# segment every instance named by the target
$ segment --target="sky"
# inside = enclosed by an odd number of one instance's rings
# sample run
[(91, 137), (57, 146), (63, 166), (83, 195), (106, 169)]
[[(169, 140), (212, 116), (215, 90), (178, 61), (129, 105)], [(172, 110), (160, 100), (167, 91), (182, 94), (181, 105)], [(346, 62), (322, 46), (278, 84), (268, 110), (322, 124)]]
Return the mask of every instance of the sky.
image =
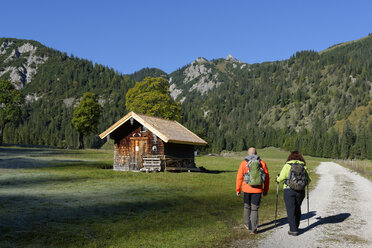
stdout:
[(364, 37), (372, 32), (372, 1), (319, 0), (306, 1), (300, 0), (212, 0), (187, 1), (167, 0), (103, 0), (72, 0), (55, 1), (47, 0), (20, 0), (16, 1), (0, 0), (0, 37), (36, 40), (49, 47), (111, 67), (124, 74), (129, 74), (146, 67), (155, 67), (170, 73), (200, 57), (208, 59), (224, 58), (229, 54), (246, 63), (256, 63), (287, 59), (296, 52), (302, 50), (311, 50), (320, 51), (335, 44)]

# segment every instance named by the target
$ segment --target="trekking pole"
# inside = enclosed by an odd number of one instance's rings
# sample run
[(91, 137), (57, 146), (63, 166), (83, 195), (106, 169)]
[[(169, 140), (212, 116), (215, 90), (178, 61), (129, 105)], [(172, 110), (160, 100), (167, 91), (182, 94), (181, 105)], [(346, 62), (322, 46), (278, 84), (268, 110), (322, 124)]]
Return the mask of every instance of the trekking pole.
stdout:
[[(279, 182), (277, 182), (276, 198), (276, 203), (275, 218), (275, 226), (274, 224), (275, 228), (277, 224), (277, 213), (278, 199), (279, 184)], [(278, 175), (279, 177), (279, 174)]]
[(307, 183), (307, 205), (308, 219), (308, 227), (309, 225), (309, 188)]

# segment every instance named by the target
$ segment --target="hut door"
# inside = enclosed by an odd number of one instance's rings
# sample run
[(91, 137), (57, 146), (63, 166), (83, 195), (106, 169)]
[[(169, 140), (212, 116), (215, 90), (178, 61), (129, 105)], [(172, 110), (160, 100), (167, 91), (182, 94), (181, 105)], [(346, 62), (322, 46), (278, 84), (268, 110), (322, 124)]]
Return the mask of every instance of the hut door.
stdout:
[(147, 138), (139, 137), (131, 137), (130, 140), (131, 140), (130, 145), (130, 170), (138, 170), (143, 167), (142, 164), (142, 159), (144, 155), (146, 155), (146, 149)]

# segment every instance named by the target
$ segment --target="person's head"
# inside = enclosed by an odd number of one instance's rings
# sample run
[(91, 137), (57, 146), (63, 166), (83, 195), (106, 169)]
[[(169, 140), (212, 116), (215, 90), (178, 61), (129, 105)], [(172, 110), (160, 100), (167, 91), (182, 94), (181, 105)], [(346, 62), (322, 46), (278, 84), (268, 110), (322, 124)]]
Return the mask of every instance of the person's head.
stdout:
[(291, 152), (287, 159), (287, 161), (296, 160), (302, 161), (302, 162), (306, 163), (305, 160), (302, 155), (299, 151), (294, 151), (292, 152)]
[(257, 155), (257, 153), (255, 147), (250, 147), (248, 150), (248, 156)]

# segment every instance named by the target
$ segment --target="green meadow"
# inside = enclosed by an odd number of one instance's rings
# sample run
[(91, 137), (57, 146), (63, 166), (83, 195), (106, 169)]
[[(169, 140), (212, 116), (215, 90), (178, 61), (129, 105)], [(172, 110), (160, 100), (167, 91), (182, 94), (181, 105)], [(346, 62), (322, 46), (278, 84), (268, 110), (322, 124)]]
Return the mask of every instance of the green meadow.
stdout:
[[(252, 238), (242, 226), (242, 214), (243, 208), (242, 197), (235, 196), (235, 176), (240, 163), (246, 153), (236, 153), (226, 157), (201, 156), (196, 158), (196, 165), (208, 168), (208, 173), (172, 173), (168, 172), (154, 173), (118, 172), (108, 169), (112, 164), (113, 152), (105, 150), (69, 150), (2, 147), (0, 151), (0, 247), (224, 247), (234, 240)], [(257, 152), (268, 165), (271, 178), (269, 195), (263, 198), (259, 213), (261, 233), (253, 238), (263, 237), (273, 224), (275, 212), (276, 185), (274, 181), (289, 154), (274, 148), (266, 148)], [(315, 182), (317, 177), (314, 171), (316, 166), (325, 159), (306, 157), (312, 178)], [(280, 194), (279, 207), (279, 218), (285, 217), (285, 207)]]

